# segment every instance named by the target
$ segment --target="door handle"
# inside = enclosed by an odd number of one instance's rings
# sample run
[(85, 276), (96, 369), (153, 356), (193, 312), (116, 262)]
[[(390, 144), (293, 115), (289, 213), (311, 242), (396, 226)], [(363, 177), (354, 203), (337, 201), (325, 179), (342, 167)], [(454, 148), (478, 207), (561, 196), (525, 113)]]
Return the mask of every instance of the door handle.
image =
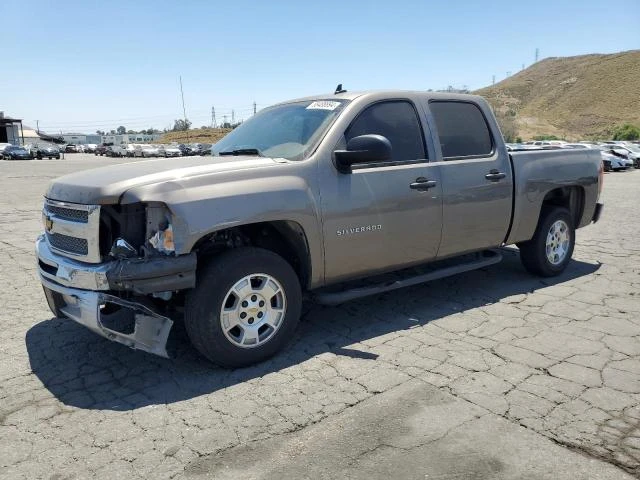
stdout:
[(417, 178), (415, 182), (414, 182), (409, 185), (411, 189), (420, 190), (418, 191), (427, 190), (436, 186), (437, 182), (434, 180), (429, 180), (423, 177), (418, 177), (420, 178)]
[(485, 175), (485, 179), (489, 180), (493, 182), (496, 182), (506, 177), (506, 174), (495, 169), (494, 169), (489, 172), (489, 173)]

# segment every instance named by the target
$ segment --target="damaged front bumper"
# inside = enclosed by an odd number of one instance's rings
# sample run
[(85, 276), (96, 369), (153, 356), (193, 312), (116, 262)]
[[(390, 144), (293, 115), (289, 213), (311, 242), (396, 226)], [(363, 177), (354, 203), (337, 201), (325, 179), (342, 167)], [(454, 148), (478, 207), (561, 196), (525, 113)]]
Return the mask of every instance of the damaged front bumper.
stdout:
[(130, 301), (116, 295), (117, 291), (127, 291), (142, 294), (191, 288), (195, 285), (196, 254), (143, 261), (139, 259), (121, 259), (99, 264), (85, 264), (56, 254), (51, 251), (43, 236), (36, 241), (36, 252), (38, 259), (40, 277), (48, 304), (55, 315), (66, 317), (83, 325), (101, 336), (128, 346), (168, 358), (166, 346), (173, 321), (144, 304), (144, 298), (139, 301)]

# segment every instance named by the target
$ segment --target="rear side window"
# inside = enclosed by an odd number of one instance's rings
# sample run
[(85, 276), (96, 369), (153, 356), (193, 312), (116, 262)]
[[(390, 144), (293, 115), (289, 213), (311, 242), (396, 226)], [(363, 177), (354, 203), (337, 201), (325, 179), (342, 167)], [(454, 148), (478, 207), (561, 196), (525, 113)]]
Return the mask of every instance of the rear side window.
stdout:
[(374, 104), (366, 108), (356, 119), (349, 128), (345, 135), (347, 142), (354, 137), (367, 134), (376, 134), (384, 136), (390, 141), (392, 148), (392, 161), (400, 161), (426, 159), (422, 130), (415, 110), (412, 104), (406, 101), (389, 101)]
[(486, 156), (492, 153), (493, 149), (492, 137), (484, 116), (478, 106), (472, 103), (447, 101), (434, 101), (429, 103), (429, 107), (435, 120), (444, 159), (474, 156)]

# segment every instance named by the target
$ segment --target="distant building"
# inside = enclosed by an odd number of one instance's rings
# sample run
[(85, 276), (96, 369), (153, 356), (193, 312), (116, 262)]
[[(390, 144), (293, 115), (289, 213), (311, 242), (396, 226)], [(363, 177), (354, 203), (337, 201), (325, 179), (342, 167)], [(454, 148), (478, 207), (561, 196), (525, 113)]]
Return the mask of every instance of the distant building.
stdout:
[(20, 145), (22, 142), (22, 120), (13, 118), (5, 117), (4, 112), (0, 112), (0, 143), (10, 143), (16, 145)]
[(135, 133), (137, 134), (107, 135), (103, 135), (101, 138), (101, 142), (104, 143), (117, 145), (135, 143), (152, 143), (156, 141), (163, 135), (158, 133), (154, 134), (149, 134)]
[(23, 130), (23, 145), (28, 145), (51, 146), (55, 146), (64, 143), (64, 140), (59, 136), (55, 136), (49, 135), (41, 131), (37, 131), (31, 127), (24, 125)]
[(62, 133), (60, 136), (62, 137), (65, 143), (72, 144), (97, 144), (101, 143), (101, 136), (96, 134), (69, 133)]

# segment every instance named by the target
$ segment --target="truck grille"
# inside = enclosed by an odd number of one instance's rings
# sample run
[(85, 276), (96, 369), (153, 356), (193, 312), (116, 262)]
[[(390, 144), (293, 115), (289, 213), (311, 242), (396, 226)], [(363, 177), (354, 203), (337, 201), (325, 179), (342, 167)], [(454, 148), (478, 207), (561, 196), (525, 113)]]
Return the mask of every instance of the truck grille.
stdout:
[(47, 205), (47, 210), (52, 214), (62, 219), (78, 222), (87, 223), (89, 215), (87, 210), (79, 210), (66, 207), (62, 207), (53, 205)]
[(88, 241), (85, 239), (74, 237), (56, 233), (52, 234), (47, 233), (46, 237), (50, 245), (54, 248), (76, 255), (88, 255)]
[(91, 263), (98, 263), (102, 260), (99, 248), (100, 207), (96, 205), (85, 205), (61, 202), (45, 199), (43, 211), (43, 220), (48, 244), (56, 253), (73, 258), (80, 261)]

